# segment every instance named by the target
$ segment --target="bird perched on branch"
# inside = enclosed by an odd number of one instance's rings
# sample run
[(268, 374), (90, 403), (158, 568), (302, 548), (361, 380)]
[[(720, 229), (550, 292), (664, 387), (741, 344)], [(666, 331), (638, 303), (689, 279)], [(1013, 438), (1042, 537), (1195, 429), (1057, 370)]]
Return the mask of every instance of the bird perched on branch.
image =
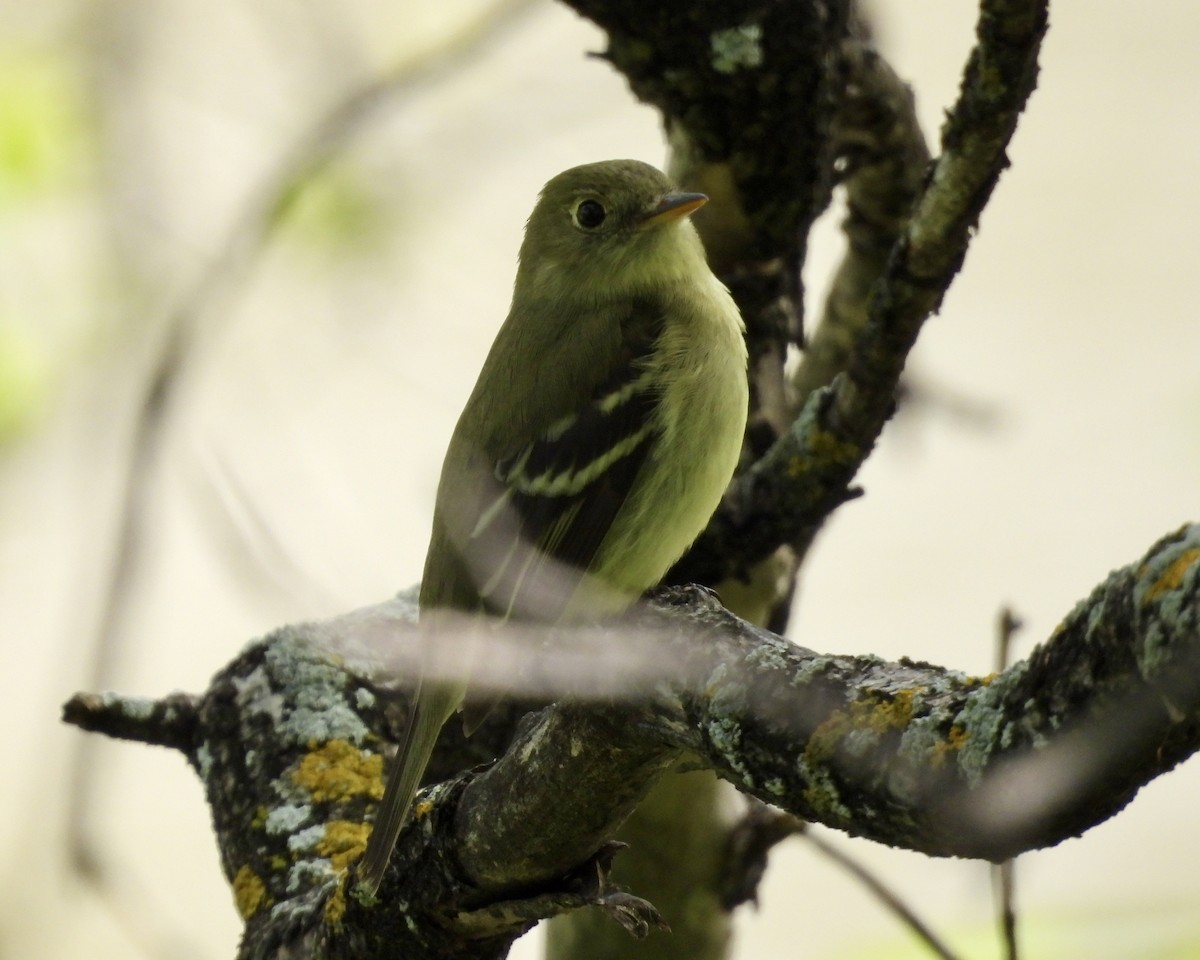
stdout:
[[(702, 244), (688, 216), (707, 201), (703, 194), (679, 192), (661, 172), (642, 162), (620, 159), (571, 168), (547, 182), (526, 226), (510, 309), (454, 431), (443, 465), (420, 595), (421, 629), (426, 644), (436, 644), (440, 610), (543, 622), (588, 622), (621, 612), (657, 583), (700, 533), (721, 499), (739, 458), (748, 405), (747, 360), (742, 319), (728, 291), (709, 269)], [(442, 725), (463, 704), (466, 680), (418, 679), (415, 705), (357, 874), (360, 889), (375, 894)]]

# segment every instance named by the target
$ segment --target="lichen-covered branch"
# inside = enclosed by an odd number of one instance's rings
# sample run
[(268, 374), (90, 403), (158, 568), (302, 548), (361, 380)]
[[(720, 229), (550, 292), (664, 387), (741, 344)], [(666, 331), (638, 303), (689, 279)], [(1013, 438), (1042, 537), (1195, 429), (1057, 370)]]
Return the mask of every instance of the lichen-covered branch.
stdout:
[(1200, 748), (1200, 524), (1163, 538), (1139, 561), (1110, 575), (1029, 659), (991, 677), (971, 677), (931, 664), (818, 654), (737, 619), (699, 588), (669, 588), (612, 634), (655, 646), (663, 670), (633, 703), (557, 704), (531, 717), (494, 767), (459, 773), (422, 796), (376, 904), (360, 904), (347, 894), (349, 871), (361, 851), (382, 786), (383, 757), (397, 738), (405, 701), (365, 654), (390, 630), (397, 639), (416, 612), (401, 600), (329, 622), (282, 629), (243, 651), (191, 705), (195, 723), (178, 723), (179, 694), (160, 702), (79, 695), (64, 710), (71, 723), (114, 735), (183, 749), (206, 787), (226, 876), (247, 927), (241, 957), (288, 957), (301, 945), (329, 957), (495, 957), (539, 918), (593, 903), (639, 933), (659, 922), (652, 906), (606, 886), (612, 830), (684, 749), (748, 792), (799, 816), (894, 845), (934, 854), (1001, 859), (1078, 834), (1122, 809), (1139, 788)]
[(1047, 0), (982, 0), (975, 45), (964, 73), (959, 99), (949, 113), (941, 138), (941, 151), (920, 191), (908, 222), (890, 252), (882, 275), (871, 285), (865, 324), (848, 352), (843, 371), (833, 379), (826, 395), (819, 390), (809, 395), (799, 419), (779, 440), (757, 471), (748, 470), (734, 482), (721, 510), (673, 576), (674, 582), (707, 582), (744, 572), (786, 543), (805, 549), (830, 512), (852, 495), (849, 487), (890, 417), (900, 375), (924, 322), (936, 311), (964, 259), (980, 214), (1007, 163), (1006, 149), (1037, 79), (1037, 58), (1047, 25)]
[(791, 384), (802, 403), (815, 389), (829, 384), (848, 364), (849, 357), (868, 326), (871, 289), (884, 274), (889, 256), (905, 228), (928, 173), (931, 156), (917, 119), (912, 91), (879, 54), (856, 40), (845, 43), (843, 53), (847, 82), (832, 131), (834, 153), (838, 161), (847, 214), (842, 226), (846, 239), (846, 251), (831, 284), (818, 325), (809, 338)]
[[(1189, 526), (1155, 544), (1142, 560), (1115, 572), (1069, 615), (1029, 659), (989, 677), (971, 677), (931, 664), (816, 655), (746, 626), (719, 627), (726, 615), (714, 610), (710, 638), (681, 668), (702, 669), (695, 657), (714, 664), (700, 695), (685, 696), (680, 743), (709, 757), (723, 775), (751, 793), (810, 820), (927, 854), (1001, 859), (1078, 834), (1120, 810), (1146, 782), (1190, 756), (1200, 745), (1200, 526)], [(678, 652), (684, 658), (692, 647), (680, 642)]]
[(102, 733), (111, 737), (171, 748), (189, 753), (195, 741), (200, 698), (187, 694), (177, 693), (158, 699), (127, 697), (110, 694), (80, 693), (64, 705), (63, 720), (86, 731)]

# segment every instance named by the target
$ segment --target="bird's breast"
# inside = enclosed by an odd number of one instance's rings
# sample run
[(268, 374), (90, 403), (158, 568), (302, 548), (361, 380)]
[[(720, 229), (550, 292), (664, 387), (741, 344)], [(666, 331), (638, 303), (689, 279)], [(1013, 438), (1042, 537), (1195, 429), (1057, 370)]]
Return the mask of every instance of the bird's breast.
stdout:
[(689, 287), (666, 302), (667, 320), (654, 354), (658, 382), (664, 385), (656, 414), (656, 441), (624, 511), (604, 541), (595, 573), (614, 587), (636, 596), (658, 583), (706, 525), (730, 481), (740, 455), (748, 404), (745, 345), (739, 313), (725, 289), (712, 277), (712, 289)]

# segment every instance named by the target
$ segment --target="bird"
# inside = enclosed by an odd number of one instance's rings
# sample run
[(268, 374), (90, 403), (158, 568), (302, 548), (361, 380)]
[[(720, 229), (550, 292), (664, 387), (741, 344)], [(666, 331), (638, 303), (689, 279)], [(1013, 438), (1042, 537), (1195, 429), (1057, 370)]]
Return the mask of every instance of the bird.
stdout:
[[(703, 245), (688, 216), (708, 201), (704, 194), (680, 191), (657, 167), (635, 160), (608, 160), (570, 168), (547, 181), (525, 226), (510, 306), (451, 437), (441, 472), (419, 598), (420, 624), (427, 643), (437, 643), (438, 617), (444, 612), (544, 623), (591, 623), (619, 614), (656, 584), (703, 530), (720, 501), (739, 461), (748, 408), (747, 356), (743, 320), (728, 290), (708, 267)], [(443, 724), (461, 707), (469, 681), (419, 676), (408, 723), (356, 874), (359, 891), (375, 896)]]

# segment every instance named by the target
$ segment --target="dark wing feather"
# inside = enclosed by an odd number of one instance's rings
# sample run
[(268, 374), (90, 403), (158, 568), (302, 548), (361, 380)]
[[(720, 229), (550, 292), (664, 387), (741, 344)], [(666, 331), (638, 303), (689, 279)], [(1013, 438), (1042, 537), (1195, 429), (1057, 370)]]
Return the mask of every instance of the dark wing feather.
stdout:
[[(562, 582), (563, 567), (576, 571), (575, 582), (592, 564), (607, 533), (633, 487), (651, 446), (659, 394), (648, 377), (645, 363), (662, 328), (662, 312), (655, 303), (635, 300), (622, 327), (625, 349), (584, 407), (552, 424), (546, 432), (495, 465), (502, 507), (510, 522), (496, 525), (494, 533), (506, 527), (505, 537), (514, 539), (498, 557), (499, 561), (481, 592), (486, 605), (502, 614), (519, 610), (521, 615), (554, 620), (572, 585)], [(545, 590), (530, 603), (521, 592), (533, 593), (545, 584), (538, 579), (548, 557), (558, 578), (550, 600)], [(476, 537), (486, 535), (489, 524), (484, 518), (476, 529)]]

